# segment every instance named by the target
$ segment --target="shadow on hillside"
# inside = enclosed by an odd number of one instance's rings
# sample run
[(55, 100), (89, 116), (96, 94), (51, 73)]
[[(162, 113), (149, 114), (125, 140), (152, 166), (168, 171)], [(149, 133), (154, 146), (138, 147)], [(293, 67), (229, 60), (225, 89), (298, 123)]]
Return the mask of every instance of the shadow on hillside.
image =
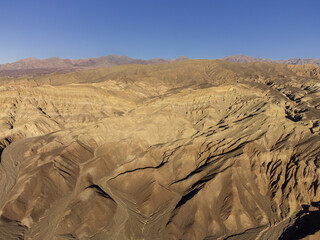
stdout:
[(307, 236), (311, 235), (319, 231), (320, 231), (320, 211), (314, 211), (310, 212), (305, 210), (299, 213), (299, 217), (296, 221), (293, 226), (289, 227), (280, 237), (279, 240), (297, 240), (302, 239)]

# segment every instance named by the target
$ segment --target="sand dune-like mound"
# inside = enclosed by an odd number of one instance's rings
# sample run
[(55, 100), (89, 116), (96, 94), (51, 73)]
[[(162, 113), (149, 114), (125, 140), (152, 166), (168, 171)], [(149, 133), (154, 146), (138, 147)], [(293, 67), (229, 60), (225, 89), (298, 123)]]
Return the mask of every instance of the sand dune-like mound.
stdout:
[(320, 195), (319, 185), (320, 177), (320, 69), (310, 65), (296, 66), (271, 63), (234, 63), (216, 60), (189, 60), (176, 63), (161, 65), (132, 65), (72, 72), (63, 74), (50, 74), (36, 77), (2, 78), (0, 82), (0, 150), (1, 154), (0, 171), (0, 239), (201, 239), (247, 240), (252, 239), (319, 239)]

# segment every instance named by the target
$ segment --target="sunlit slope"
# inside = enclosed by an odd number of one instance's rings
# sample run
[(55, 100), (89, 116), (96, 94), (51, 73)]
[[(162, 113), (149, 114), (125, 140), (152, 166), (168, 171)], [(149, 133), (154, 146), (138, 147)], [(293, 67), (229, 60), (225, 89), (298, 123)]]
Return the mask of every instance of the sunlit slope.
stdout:
[[(178, 63), (159, 65), (130, 65), (29, 78), (3, 79), (0, 94), (0, 144), (1, 150), (0, 181), (0, 239), (280, 239), (290, 239), (291, 234), (300, 234), (293, 231), (285, 231), (296, 224), (301, 228), (306, 217), (319, 216), (320, 143), (319, 128), (320, 118), (319, 69), (311, 65), (297, 66), (268, 63), (249, 63), (239, 64), (222, 61), (190, 60)], [(314, 234), (318, 229), (305, 230), (303, 237)]]

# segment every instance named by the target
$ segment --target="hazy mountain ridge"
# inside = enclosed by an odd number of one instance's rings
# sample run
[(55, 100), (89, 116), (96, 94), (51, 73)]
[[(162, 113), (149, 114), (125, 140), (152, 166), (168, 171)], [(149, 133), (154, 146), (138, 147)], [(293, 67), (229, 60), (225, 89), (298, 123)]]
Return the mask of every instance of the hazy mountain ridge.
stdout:
[[(0, 64), (0, 76), (9, 76), (13, 77), (24, 76), (34, 76), (52, 73), (54, 72), (63, 73), (84, 69), (92, 69), (101, 67), (104, 68), (108, 68), (120, 65), (135, 64), (143, 64), (147, 65), (154, 64), (167, 64), (186, 60), (189, 58), (182, 56), (176, 59), (170, 59), (166, 60), (161, 58), (155, 58), (147, 60), (138, 59), (134, 59), (124, 55), (116, 56), (118, 55), (109, 55), (95, 58), (79, 59), (61, 59), (57, 57), (48, 58), (48, 59), (27, 58), (12, 63)], [(276, 60), (240, 55), (233, 55), (222, 58), (221, 60), (240, 63), (259, 62), (265, 62), (297, 65), (312, 64), (320, 67), (320, 59), (314, 59), (308, 58), (304, 59), (294, 58), (287, 60)]]
[(228, 56), (221, 59), (223, 60), (233, 62), (245, 63), (254, 62), (268, 62), (284, 64), (300, 65), (311, 64), (315, 65), (319, 67), (320, 65), (320, 59), (305, 58), (305, 59), (296, 58), (292, 58), (288, 60), (275, 60), (263, 58), (254, 57), (243, 55), (231, 55), (233, 56)]
[(109, 55), (96, 58), (78, 59), (71, 60), (69, 59), (61, 59), (57, 57), (54, 57), (46, 59), (28, 58), (17, 61), (12, 63), (0, 64), (0, 76), (12, 76), (33, 75), (37, 75), (54, 72), (60, 72), (60, 73), (73, 71), (82, 69), (86, 69), (104, 67), (111, 67), (119, 65), (136, 64), (159, 64), (172, 63), (188, 59), (182, 56), (176, 59), (171, 59), (167, 60), (160, 58), (155, 58), (147, 60), (135, 59), (129, 57), (125, 55)]

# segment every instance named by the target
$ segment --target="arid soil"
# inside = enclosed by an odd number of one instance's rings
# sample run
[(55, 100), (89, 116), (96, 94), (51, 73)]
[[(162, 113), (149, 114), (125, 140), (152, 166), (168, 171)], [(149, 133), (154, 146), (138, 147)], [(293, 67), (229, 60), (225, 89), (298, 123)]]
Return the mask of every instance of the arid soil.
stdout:
[(137, 64), (24, 77), (0, 77), (0, 239), (6, 240), (27, 239), (33, 240), (52, 239), (196, 239), (260, 240), (281, 239), (319, 239), (320, 233), (320, 69), (313, 65), (290, 65), (260, 62), (252, 63), (235, 63), (218, 60), (187, 60), (168, 64), (148, 65)]

